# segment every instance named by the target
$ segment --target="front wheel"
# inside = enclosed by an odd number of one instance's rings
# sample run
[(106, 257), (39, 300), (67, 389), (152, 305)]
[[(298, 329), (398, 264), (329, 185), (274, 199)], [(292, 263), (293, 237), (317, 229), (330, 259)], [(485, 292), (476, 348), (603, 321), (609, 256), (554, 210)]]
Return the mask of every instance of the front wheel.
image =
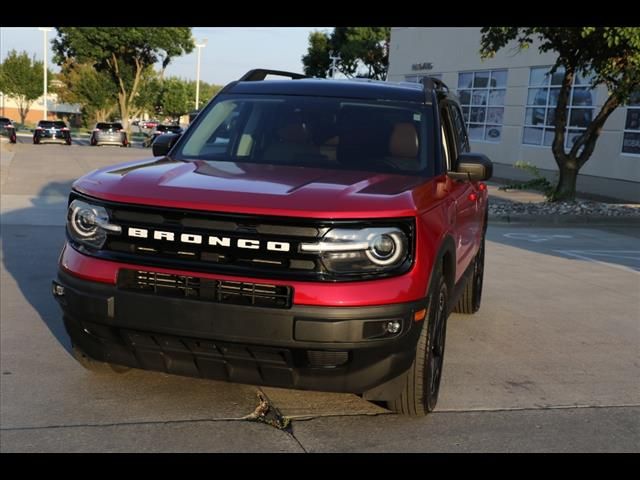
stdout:
[(434, 410), (437, 402), (443, 367), (448, 309), (448, 289), (443, 275), (440, 271), (434, 278), (435, 285), (428, 307), (428, 313), (419, 338), (414, 361), (406, 376), (406, 382), (402, 392), (399, 397), (386, 403), (389, 409), (400, 414), (412, 416), (424, 416)]

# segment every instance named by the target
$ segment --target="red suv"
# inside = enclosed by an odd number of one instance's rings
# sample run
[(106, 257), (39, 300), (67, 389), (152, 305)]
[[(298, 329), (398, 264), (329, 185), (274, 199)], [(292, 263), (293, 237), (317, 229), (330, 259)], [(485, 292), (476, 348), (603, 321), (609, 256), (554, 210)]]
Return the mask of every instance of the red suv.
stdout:
[[(52, 292), (61, 305), (76, 358), (86, 366), (112, 364), (258, 385), (357, 393), (370, 400), (385, 401), (392, 410), (411, 415), (424, 415), (435, 408), (443, 365), (447, 316), (452, 311), (474, 313), (481, 303), (488, 193), (483, 182), (491, 176), (492, 164), (484, 155), (470, 153), (460, 106), (442, 82), (428, 78), (421, 84), (312, 79), (285, 72), (254, 70), (227, 86), (202, 111), (183, 135), (161, 135), (153, 145), (154, 158), (104, 168), (75, 181), (69, 200), (66, 241)], [(263, 80), (267, 74), (291, 76), (290, 80)]]

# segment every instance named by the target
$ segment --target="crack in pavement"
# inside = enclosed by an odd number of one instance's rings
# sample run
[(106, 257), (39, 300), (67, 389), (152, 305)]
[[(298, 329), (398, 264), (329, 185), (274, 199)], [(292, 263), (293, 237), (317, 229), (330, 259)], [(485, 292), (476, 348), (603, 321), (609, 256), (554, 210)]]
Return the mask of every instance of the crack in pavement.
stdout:
[(284, 432), (297, 443), (304, 453), (308, 453), (306, 449), (301, 443), (295, 435), (293, 431), (293, 425), (291, 421), (291, 417), (284, 416), (265, 392), (260, 389), (256, 392), (259, 401), (258, 405), (253, 413), (244, 417), (246, 420), (264, 423)]

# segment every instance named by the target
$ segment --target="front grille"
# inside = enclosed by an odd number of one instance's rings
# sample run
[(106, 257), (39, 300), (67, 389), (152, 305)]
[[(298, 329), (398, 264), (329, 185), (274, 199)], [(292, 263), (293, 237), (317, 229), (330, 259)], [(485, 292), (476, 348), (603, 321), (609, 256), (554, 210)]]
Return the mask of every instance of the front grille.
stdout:
[(277, 308), (290, 308), (292, 300), (292, 288), (287, 286), (210, 279), (206, 278), (127, 269), (119, 270), (117, 286), (121, 289), (171, 297), (178, 297), (230, 304)]
[[(122, 226), (123, 235), (109, 236), (103, 251), (112, 258), (144, 265), (162, 266), (187, 270), (242, 275), (288, 278), (297, 277), (314, 278), (322, 268), (321, 261), (307, 253), (300, 253), (297, 246), (301, 242), (313, 242), (326, 231), (313, 225), (295, 224), (288, 220), (273, 221), (263, 218), (238, 215), (226, 215), (147, 208), (143, 209), (118, 206), (110, 210), (110, 216), (116, 224)], [(143, 229), (148, 232), (146, 237), (134, 237), (128, 234), (130, 228)], [(154, 231), (170, 232), (172, 240), (154, 238)], [(288, 245), (288, 250), (276, 251), (267, 249), (269, 244)], [(250, 242), (260, 248), (239, 248), (238, 241)], [(181, 241), (182, 235), (188, 235), (189, 241), (198, 238), (199, 244)], [(209, 243), (213, 237), (219, 241), (225, 240), (226, 245)]]
[[(102, 249), (94, 250), (76, 242), (67, 234), (70, 244), (82, 253), (103, 259), (138, 265), (142, 267), (161, 267), (178, 270), (269, 279), (313, 281), (349, 281), (395, 275), (406, 271), (411, 264), (410, 259), (395, 272), (348, 275), (333, 273), (327, 269), (318, 254), (300, 251), (300, 243), (315, 243), (333, 228), (357, 228), (390, 225), (403, 227), (413, 248), (413, 227), (408, 219), (349, 220), (328, 220), (233, 214), (123, 204), (88, 198), (73, 192), (70, 201), (76, 198), (103, 205), (107, 209), (111, 222), (123, 228), (120, 235), (109, 234)], [(126, 175), (139, 166), (111, 171), (110, 173)]]

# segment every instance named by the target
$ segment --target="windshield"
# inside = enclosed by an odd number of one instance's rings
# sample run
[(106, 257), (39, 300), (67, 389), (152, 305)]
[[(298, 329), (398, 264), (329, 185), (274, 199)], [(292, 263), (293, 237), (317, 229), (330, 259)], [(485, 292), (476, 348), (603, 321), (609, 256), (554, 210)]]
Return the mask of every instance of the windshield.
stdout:
[(376, 172), (425, 173), (427, 166), (426, 144), (427, 120), (423, 106), (407, 103), (325, 97), (285, 96), (244, 96), (219, 97), (215, 104), (199, 115), (195, 128), (188, 130), (187, 136), (176, 153), (177, 158), (185, 160), (212, 160), (376, 171)]

